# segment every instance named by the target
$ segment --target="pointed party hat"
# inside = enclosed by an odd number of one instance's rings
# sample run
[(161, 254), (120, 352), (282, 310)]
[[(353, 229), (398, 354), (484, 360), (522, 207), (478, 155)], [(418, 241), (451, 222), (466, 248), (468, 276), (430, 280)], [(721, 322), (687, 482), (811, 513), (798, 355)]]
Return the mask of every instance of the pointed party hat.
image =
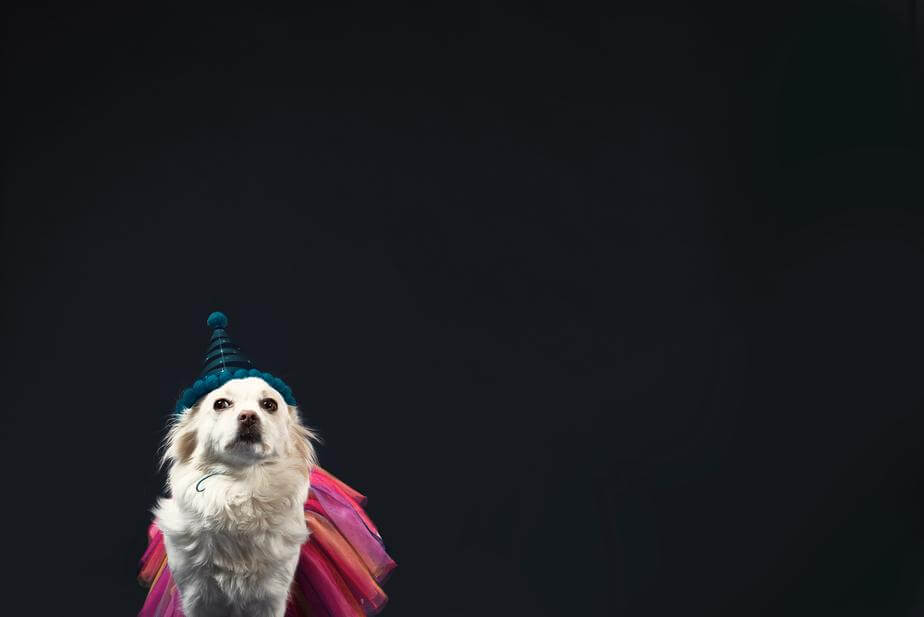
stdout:
[(210, 314), (206, 323), (212, 330), (210, 342), (204, 359), (202, 372), (193, 385), (183, 391), (175, 406), (175, 413), (181, 413), (186, 409), (191, 407), (202, 397), (233, 379), (239, 379), (249, 377), (260, 377), (283, 395), (286, 402), (291, 405), (297, 404), (290, 388), (282, 379), (256, 369), (251, 361), (232, 340), (226, 330), (228, 319), (223, 313), (217, 311)]
[(204, 379), (212, 374), (219, 374), (227, 370), (235, 370), (240, 368), (247, 369), (253, 368), (252, 363), (240, 350), (240, 349), (232, 340), (225, 329), (227, 325), (227, 318), (223, 313), (215, 311), (207, 318), (207, 325), (213, 328), (209, 346), (207, 350), (200, 379)]

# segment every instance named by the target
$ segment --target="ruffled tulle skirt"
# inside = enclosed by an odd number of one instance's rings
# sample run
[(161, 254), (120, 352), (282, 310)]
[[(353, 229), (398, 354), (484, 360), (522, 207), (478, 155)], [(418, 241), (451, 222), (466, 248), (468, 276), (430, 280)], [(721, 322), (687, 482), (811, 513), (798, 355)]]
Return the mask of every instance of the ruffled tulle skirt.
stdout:
[[(299, 561), (291, 588), (286, 617), (358, 617), (377, 614), (384, 606), (388, 599), (381, 586), (397, 565), (386, 552), (378, 530), (363, 509), (367, 498), (318, 466), (312, 469), (310, 491), (304, 506), (306, 522), (310, 531), (309, 541), (302, 545)], [(150, 589), (139, 617), (184, 617), (178, 591), (170, 572), (161, 531), (152, 523), (148, 530), (149, 544), (141, 559), (138, 581)]]

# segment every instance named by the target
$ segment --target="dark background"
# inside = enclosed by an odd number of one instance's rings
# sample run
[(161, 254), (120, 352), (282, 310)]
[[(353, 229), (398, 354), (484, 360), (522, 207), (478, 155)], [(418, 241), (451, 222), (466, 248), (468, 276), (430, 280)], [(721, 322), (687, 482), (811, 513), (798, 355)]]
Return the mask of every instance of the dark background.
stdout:
[(262, 369), (280, 373), (291, 383), (309, 422), (322, 433), (321, 464), (369, 496), (369, 508), (399, 566), (389, 583), (387, 615), (924, 615), (924, 396), (920, 386), (924, 257), (922, 202), (920, 8), (908, 1), (831, 1), (563, 6), (533, 2), (416, 6), (382, 3), (277, 9), (53, 6), (6, 10), (4, 35), (2, 432), (4, 605), (21, 603), (19, 614), (134, 615), (144, 599), (135, 577), (152, 505), (165, 479), (155, 471), (155, 451), (176, 396), (197, 375), (208, 338), (207, 313), (218, 308), (230, 315), (230, 332)]

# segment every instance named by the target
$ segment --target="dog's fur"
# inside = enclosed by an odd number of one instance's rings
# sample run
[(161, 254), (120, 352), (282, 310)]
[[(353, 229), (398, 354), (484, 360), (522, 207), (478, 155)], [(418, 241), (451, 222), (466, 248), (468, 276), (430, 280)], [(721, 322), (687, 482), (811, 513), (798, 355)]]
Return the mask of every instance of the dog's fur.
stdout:
[[(187, 617), (283, 617), (301, 546), (309, 538), (302, 506), (309, 490), (310, 469), (317, 463), (312, 441), (318, 441), (314, 433), (302, 424), (297, 408), (286, 404), (281, 394), (257, 376), (232, 380), (203, 397), (173, 423), (166, 438), (162, 463), (170, 463), (168, 482), (170, 497), (161, 498), (154, 509), (156, 523), (163, 533), (169, 566), (175, 579)], [(258, 435), (249, 434), (239, 419), (242, 411), (256, 412)], [(261, 407), (261, 399), (272, 398), (279, 408), (273, 413)], [(219, 410), (213, 409), (216, 400), (227, 399), (232, 406)], [(200, 482), (204, 475), (220, 472)]]

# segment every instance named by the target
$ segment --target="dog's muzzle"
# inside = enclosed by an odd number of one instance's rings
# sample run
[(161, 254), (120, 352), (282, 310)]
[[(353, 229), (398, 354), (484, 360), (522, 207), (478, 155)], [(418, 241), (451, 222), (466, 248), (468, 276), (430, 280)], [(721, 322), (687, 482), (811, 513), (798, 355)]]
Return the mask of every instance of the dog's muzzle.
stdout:
[(255, 412), (251, 411), (243, 411), (238, 417), (239, 426), (237, 440), (246, 443), (258, 443), (261, 439), (261, 434), (259, 422)]

